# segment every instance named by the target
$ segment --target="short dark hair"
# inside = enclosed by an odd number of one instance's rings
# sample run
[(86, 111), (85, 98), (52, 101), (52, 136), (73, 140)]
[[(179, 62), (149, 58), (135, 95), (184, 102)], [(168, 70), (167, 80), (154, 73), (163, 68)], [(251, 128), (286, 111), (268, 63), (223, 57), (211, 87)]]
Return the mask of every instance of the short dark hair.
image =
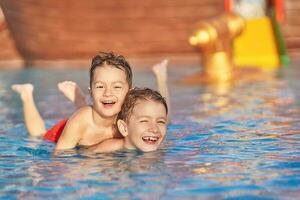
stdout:
[(155, 101), (160, 103), (164, 105), (167, 115), (168, 113), (168, 107), (166, 101), (164, 97), (162, 97), (160, 93), (154, 90), (147, 88), (140, 88), (134, 87), (136, 88), (130, 89), (125, 98), (121, 110), (118, 115), (117, 119), (119, 119), (123, 120), (127, 122), (131, 115), (133, 110), (136, 105), (138, 101)]
[(126, 60), (122, 55), (118, 55), (112, 52), (107, 52), (109, 53), (104, 52), (100, 52), (95, 56), (93, 57), (90, 70), (90, 88), (92, 85), (92, 83), (95, 69), (102, 66), (107, 65), (113, 66), (124, 71), (126, 75), (126, 79), (130, 89), (132, 86), (132, 72), (131, 68), (129, 64)]

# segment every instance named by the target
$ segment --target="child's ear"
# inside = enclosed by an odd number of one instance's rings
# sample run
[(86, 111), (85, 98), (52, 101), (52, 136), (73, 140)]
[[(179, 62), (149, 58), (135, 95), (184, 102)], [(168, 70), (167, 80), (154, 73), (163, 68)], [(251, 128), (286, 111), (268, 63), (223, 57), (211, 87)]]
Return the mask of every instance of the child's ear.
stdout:
[(127, 125), (125, 121), (119, 119), (117, 122), (117, 125), (119, 130), (121, 134), (125, 137), (128, 135)]

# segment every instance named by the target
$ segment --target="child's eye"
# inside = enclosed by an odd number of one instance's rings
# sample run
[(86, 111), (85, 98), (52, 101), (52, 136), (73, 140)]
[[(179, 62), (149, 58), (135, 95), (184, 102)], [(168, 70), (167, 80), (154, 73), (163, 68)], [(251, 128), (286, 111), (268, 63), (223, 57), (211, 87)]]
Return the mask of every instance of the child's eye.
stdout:
[(123, 87), (121, 86), (114, 86), (115, 89), (121, 89)]
[(105, 87), (101, 85), (97, 85), (97, 86), (94, 87), (98, 89), (99, 87), (100, 89)]
[(166, 121), (161, 120), (157, 122), (160, 124), (161, 124), (165, 125), (166, 123)]
[(140, 120), (141, 123), (147, 123), (149, 121), (147, 120)]

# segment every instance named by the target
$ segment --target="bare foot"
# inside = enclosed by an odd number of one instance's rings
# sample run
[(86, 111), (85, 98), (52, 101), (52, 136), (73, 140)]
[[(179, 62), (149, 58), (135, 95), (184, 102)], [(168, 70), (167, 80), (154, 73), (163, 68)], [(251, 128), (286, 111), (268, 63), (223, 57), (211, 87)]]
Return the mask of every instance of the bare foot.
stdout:
[(32, 84), (28, 83), (26, 84), (15, 84), (11, 86), (11, 89), (18, 93), (23, 101), (30, 97), (32, 98), (34, 87)]
[(167, 69), (168, 61), (169, 60), (165, 59), (163, 61), (159, 63), (154, 65), (152, 68), (152, 70), (156, 76), (161, 77), (166, 77), (167, 75)]
[(86, 105), (85, 99), (85, 95), (84, 94), (80, 88), (75, 82), (71, 81), (64, 81), (59, 83), (58, 84), (58, 89), (63, 93), (65, 97), (75, 104), (76, 107), (79, 108)]

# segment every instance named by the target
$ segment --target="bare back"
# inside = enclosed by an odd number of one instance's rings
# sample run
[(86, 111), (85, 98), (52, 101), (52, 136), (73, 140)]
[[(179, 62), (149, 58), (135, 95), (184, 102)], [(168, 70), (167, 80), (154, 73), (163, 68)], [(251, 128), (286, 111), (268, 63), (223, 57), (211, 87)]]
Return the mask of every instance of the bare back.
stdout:
[(83, 146), (89, 146), (97, 144), (107, 139), (115, 138), (119, 136), (115, 123), (114, 119), (111, 119), (101, 122), (95, 119), (99, 118), (98, 114), (94, 111), (92, 107), (87, 106), (80, 109), (71, 116), (66, 125), (60, 137), (56, 146), (56, 150), (65, 149), (69, 149), (73, 148), (78, 145)]

